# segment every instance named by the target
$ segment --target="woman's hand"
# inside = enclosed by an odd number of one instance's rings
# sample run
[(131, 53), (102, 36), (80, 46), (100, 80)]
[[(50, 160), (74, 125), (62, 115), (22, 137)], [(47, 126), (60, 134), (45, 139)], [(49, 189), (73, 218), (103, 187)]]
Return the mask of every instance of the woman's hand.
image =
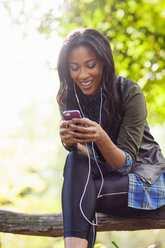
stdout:
[[(98, 124), (88, 120), (90, 119), (83, 118), (83, 119), (82, 124), (81, 121), (82, 119), (75, 119), (68, 121), (62, 121), (60, 127), (60, 134), (61, 140), (66, 144), (64, 145), (70, 146), (74, 143), (77, 143), (77, 150), (87, 154), (88, 152), (91, 156), (92, 155), (92, 151), (87, 147), (84, 145), (79, 143), (83, 143), (95, 141), (97, 135), (93, 133), (90, 127), (90, 130), (88, 125), (92, 125), (93, 126), (98, 125)], [(92, 137), (91, 138), (90, 135), (92, 133)], [(83, 131), (82, 132), (82, 133), (79, 132)], [(90, 141), (89, 138), (89, 136), (90, 137)], [(85, 129), (84, 127), (85, 124)], [(79, 133), (76, 132), (78, 131)], [(83, 126), (83, 130), (82, 128)], [(88, 130), (87, 128), (88, 126)], [(92, 138), (92, 141), (91, 139)]]
[(82, 118), (80, 119), (73, 119), (69, 121), (64, 121), (61, 123), (60, 130), (60, 135), (63, 142), (67, 145), (71, 145), (74, 143), (78, 143), (78, 150), (80, 150), (81, 151), (83, 143), (87, 143), (94, 142), (96, 143), (100, 151), (109, 165), (112, 167), (110, 168), (116, 169), (123, 168), (125, 161), (126, 157), (124, 152), (115, 145), (110, 138), (102, 128), (99, 124), (86, 118)]
[(75, 142), (74, 142), (72, 137), (69, 132), (69, 127), (71, 124), (71, 120), (69, 121), (64, 121), (66, 120), (62, 121), (60, 125), (60, 129), (59, 133), (61, 138), (62, 143), (63, 141), (67, 146), (71, 146), (73, 143), (77, 143)]
[(76, 119), (76, 118), (66, 122), (61, 126), (65, 126), (65, 131), (64, 129), (62, 130), (61, 128), (61, 135), (62, 139), (64, 142), (68, 142), (67, 145), (69, 142), (74, 143), (85, 143), (96, 142), (102, 138), (103, 129), (102, 128), (99, 124), (86, 118)]
[(74, 119), (70, 121), (65, 123), (65, 127), (66, 126), (68, 125), (62, 133), (63, 133), (64, 142), (71, 142), (70, 144), (76, 143), (80, 144), (94, 142), (96, 143), (100, 151), (109, 165), (112, 167), (110, 168), (116, 169), (123, 168), (125, 161), (126, 157), (124, 152), (115, 145), (107, 134), (102, 128), (99, 124), (86, 118), (83, 118), (79, 119)]

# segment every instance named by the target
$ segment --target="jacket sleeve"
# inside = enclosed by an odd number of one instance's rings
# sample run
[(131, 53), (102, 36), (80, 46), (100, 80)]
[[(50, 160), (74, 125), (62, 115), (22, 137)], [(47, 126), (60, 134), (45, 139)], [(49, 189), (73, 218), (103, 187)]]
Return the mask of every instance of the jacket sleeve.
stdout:
[(146, 104), (144, 96), (142, 91), (139, 85), (137, 84), (132, 84), (128, 89), (125, 96), (124, 101), (123, 119), (119, 130), (117, 141), (117, 146), (124, 151), (131, 155), (133, 161), (133, 165), (135, 163), (139, 148), (140, 147), (143, 135), (145, 122), (147, 115)]

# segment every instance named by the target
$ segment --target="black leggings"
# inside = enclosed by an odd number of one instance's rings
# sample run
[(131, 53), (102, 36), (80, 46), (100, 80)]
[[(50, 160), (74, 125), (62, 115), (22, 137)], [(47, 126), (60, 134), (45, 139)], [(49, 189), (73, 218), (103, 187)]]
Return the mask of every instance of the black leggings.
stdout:
[[(86, 183), (89, 170), (89, 165), (88, 156), (78, 151), (73, 151), (75, 152), (70, 152), (66, 160), (64, 171), (64, 180), (62, 192), (62, 206), (63, 210), (64, 230), (64, 237), (77, 237), (86, 239), (88, 242), (88, 248), (92, 248), (94, 244), (95, 236), (96, 231), (94, 227), (85, 219), (80, 210), (80, 200), (84, 191), (84, 188)], [(95, 213), (100, 212), (108, 214), (113, 214), (122, 215), (126, 216), (130, 211), (131, 208), (128, 207), (128, 186), (129, 180), (127, 175), (123, 176), (119, 175), (120, 174), (110, 172), (107, 164), (100, 161), (98, 161), (99, 165), (104, 176), (104, 184), (99, 198), (97, 198), (101, 183), (101, 178), (99, 170), (94, 159), (91, 156), (91, 171), (88, 184), (82, 202), (82, 209), (86, 217), (92, 222), (95, 218)]]

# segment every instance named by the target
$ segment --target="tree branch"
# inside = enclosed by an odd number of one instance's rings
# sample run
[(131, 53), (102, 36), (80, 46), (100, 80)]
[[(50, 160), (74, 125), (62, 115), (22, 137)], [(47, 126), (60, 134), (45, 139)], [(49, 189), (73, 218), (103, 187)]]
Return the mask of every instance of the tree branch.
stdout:
[[(0, 232), (38, 236), (42, 236), (59, 237), (63, 235), (63, 221), (61, 213), (49, 214), (31, 214), (17, 213), (9, 211), (4, 210), (0, 210)], [(133, 230), (159, 229), (165, 228), (165, 206), (155, 211), (146, 211), (138, 217), (131, 217), (127, 218), (125, 217), (109, 216), (102, 214), (98, 213), (98, 222), (97, 231), (115, 231), (126, 230), (124, 231)]]

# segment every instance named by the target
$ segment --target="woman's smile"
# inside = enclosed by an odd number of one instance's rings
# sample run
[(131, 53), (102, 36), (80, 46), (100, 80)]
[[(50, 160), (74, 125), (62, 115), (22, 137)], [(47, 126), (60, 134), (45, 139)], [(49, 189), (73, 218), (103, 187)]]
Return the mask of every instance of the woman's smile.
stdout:
[(93, 80), (91, 80), (87, 82), (81, 82), (80, 80), (80, 84), (85, 88), (88, 88), (92, 86)]
[(100, 88), (102, 77), (102, 64), (98, 58), (97, 57), (93, 49), (88, 46), (78, 46), (80, 47), (73, 48), (70, 53), (69, 56), (69, 69), (71, 77), (73, 80), (85, 95), (91, 95), (95, 96), (98, 92)]

